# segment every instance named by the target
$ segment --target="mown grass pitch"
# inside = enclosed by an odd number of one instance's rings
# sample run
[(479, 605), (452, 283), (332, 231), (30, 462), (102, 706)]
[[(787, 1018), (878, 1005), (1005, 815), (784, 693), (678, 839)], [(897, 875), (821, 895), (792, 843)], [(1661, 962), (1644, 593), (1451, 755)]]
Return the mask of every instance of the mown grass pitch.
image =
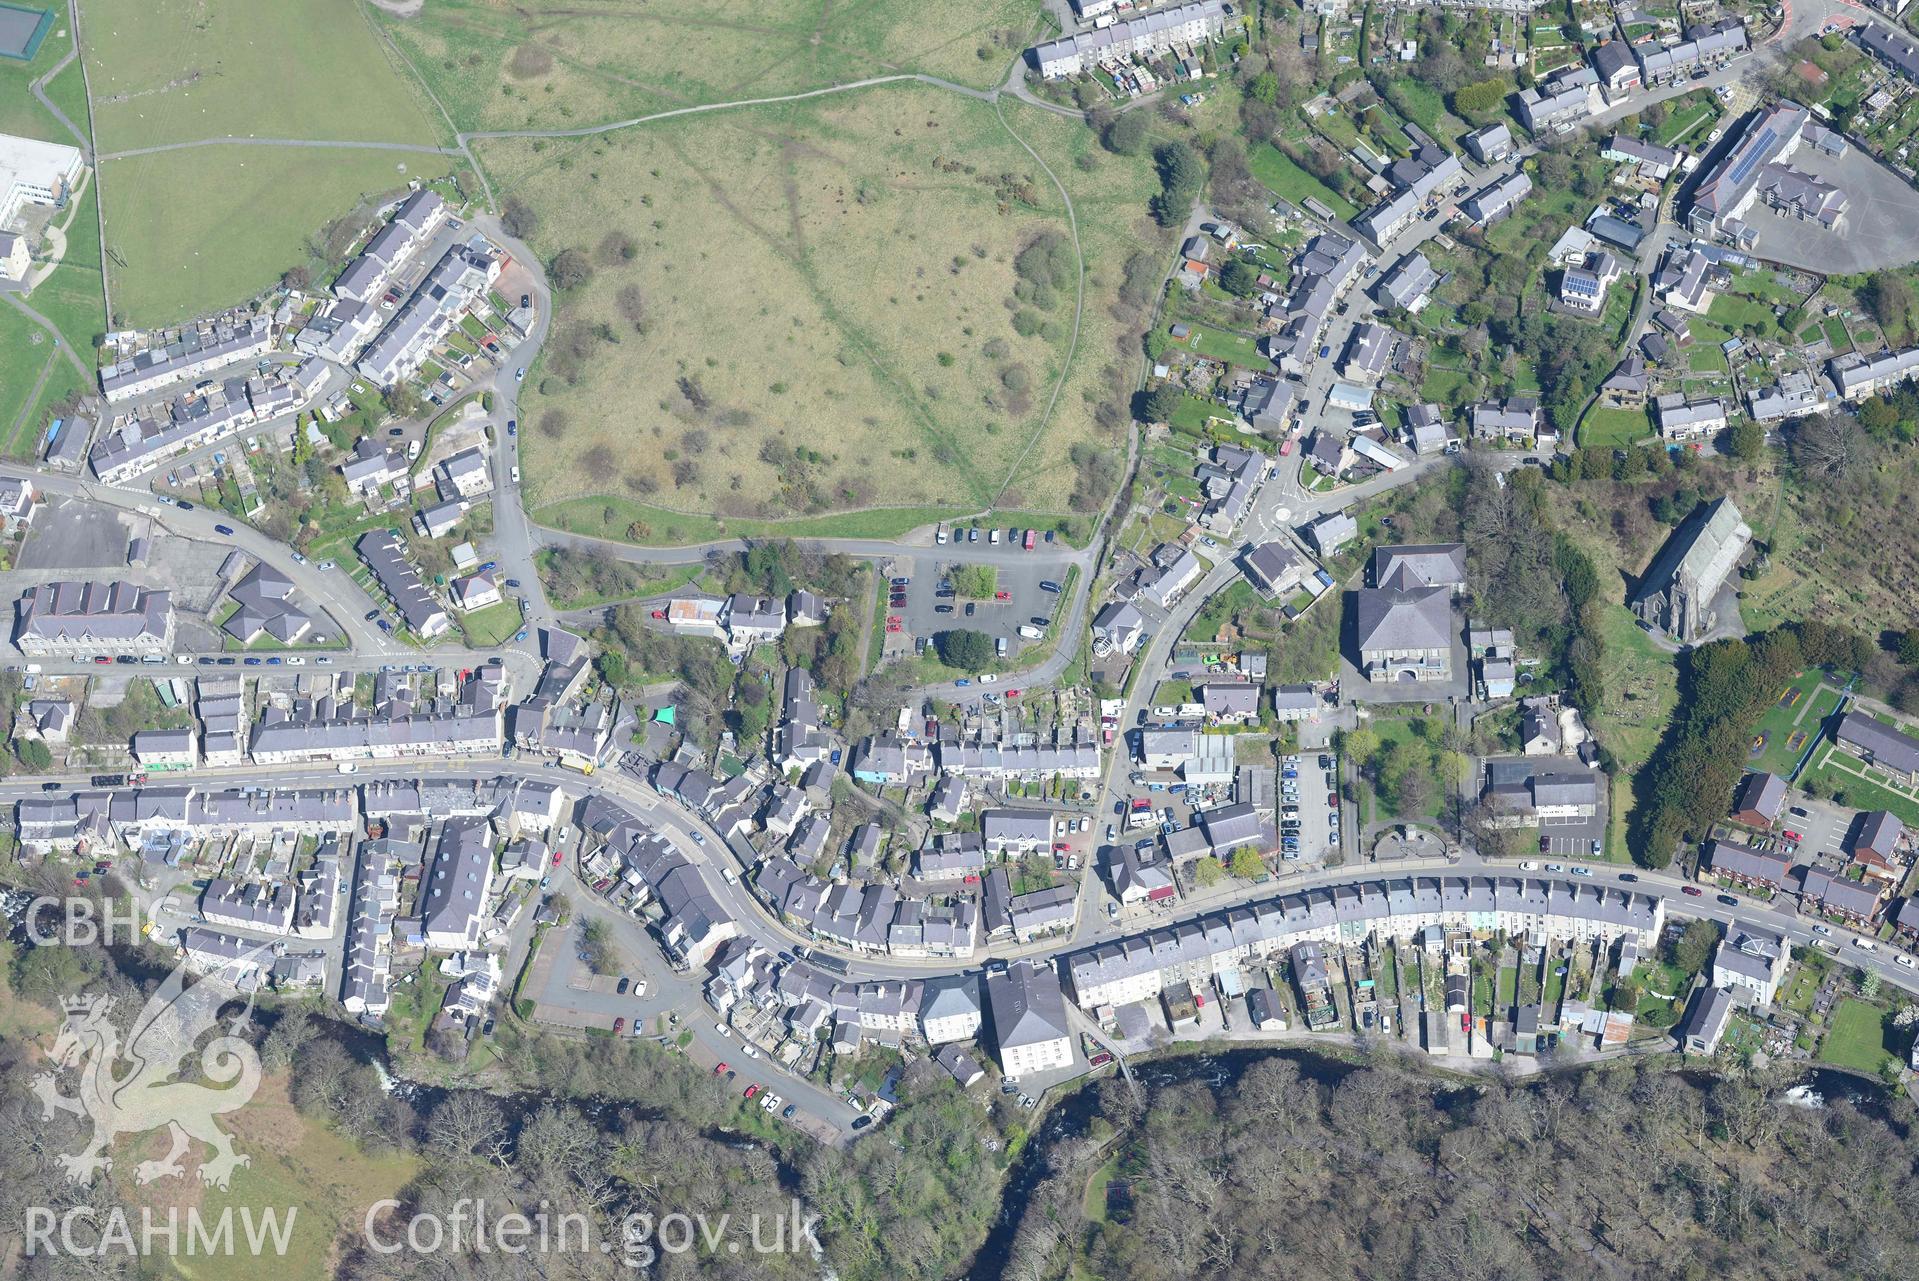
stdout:
[(244, 301), (271, 285), (288, 268), (310, 262), (309, 245), (328, 223), (350, 211), (361, 198), (403, 190), (409, 179), (431, 179), (449, 173), (450, 161), (437, 153), (252, 147), (234, 145), (181, 150), (102, 163), (112, 305), (121, 323), (138, 326), (170, 324)]
[[(94, 125), (101, 154), (165, 144), (231, 136), (440, 144), (449, 131), (405, 72), (386, 53), (356, 4), (340, 0), (87, 0), (83, 7), (86, 61), (94, 100)], [(221, 200), (216, 189), (206, 189), (195, 200)]]

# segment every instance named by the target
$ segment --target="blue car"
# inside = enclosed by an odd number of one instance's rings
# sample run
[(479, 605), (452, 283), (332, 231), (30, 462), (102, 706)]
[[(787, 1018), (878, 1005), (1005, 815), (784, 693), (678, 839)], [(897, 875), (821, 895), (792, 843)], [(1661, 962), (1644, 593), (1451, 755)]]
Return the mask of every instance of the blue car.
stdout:
[(526, 640), (529, 632), (525, 629), (521, 629), (516, 635), (514, 639), (518, 642), (522, 642)]
[(214, 528), (216, 533), (226, 536), (232, 536), (234, 532), (233, 528), (223, 524), (216, 524)]
[(964, 687), (970, 685), (971, 683), (970, 679), (964, 678), (959, 678), (954, 683), (956, 687)]

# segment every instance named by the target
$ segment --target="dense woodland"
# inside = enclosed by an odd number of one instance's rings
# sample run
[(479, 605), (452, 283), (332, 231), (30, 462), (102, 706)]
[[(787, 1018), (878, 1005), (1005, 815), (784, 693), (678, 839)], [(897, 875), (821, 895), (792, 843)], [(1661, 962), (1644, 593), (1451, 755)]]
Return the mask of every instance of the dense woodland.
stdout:
[[(1098, 1117), (1049, 1149), (1047, 1176), (1029, 1200), (1003, 1276), (1022, 1281), (1090, 1274), (1111, 1281), (1179, 1281), (1193, 1277), (1397, 1278), (1526, 1281), (1531, 1278), (1909, 1278), (1916, 1272), (1919, 1139), (1911, 1133), (1912, 1106), (1901, 1097), (1882, 1118), (1838, 1100), (1821, 1112), (1780, 1103), (1778, 1082), (1683, 1075), (1659, 1061), (1590, 1069), (1527, 1082), (1441, 1080), (1385, 1056), (1326, 1085), (1303, 1076), (1292, 1058), (1260, 1058), (1233, 1086), (1178, 1085), (1137, 1097), (1116, 1081), (1100, 1085)], [(1111, 1175), (1105, 1196), (1084, 1196), (1094, 1172)]]

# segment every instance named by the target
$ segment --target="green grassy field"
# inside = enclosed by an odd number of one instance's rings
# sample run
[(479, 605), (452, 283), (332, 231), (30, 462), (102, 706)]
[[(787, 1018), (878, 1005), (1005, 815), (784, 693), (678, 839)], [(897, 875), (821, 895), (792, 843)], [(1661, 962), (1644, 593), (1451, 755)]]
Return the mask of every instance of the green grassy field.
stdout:
[(1190, 336), (1183, 345), (1189, 350), (1210, 358), (1248, 368), (1267, 369), (1270, 363), (1265, 357), (1259, 354), (1257, 340), (1243, 335), (1194, 323)]
[(912, 70), (983, 88), (1001, 81), (1010, 62), (1038, 30), (1039, 0), (917, 0), (912, 4), (835, 4), (828, 0), (652, 0), (647, 5), (582, 6), (569, 0), (528, 0), (508, 6), (487, 0), (432, 0), (417, 18), (376, 17), (463, 130), (552, 127), (629, 118), (693, 104), (772, 96)]
[(95, 104), (95, 129), (101, 154), (162, 144), (234, 136), (439, 144), (449, 132), (405, 74), (387, 57), (361, 6), (332, 0), (84, 0), (88, 68)]
[(1883, 1010), (1858, 999), (1844, 999), (1834, 1009), (1828, 1030), (1818, 1052), (1818, 1058), (1823, 1062), (1876, 1074), (1892, 1057)]
[(1357, 213), (1358, 209), (1300, 166), (1276, 147), (1269, 143), (1253, 149), (1248, 158), (1251, 171), (1255, 178), (1278, 196), (1302, 207), (1304, 199), (1313, 198), (1333, 210), (1341, 219), (1349, 219)]
[(1781, 691), (1782, 699), (1796, 692), (1797, 698), (1783, 705), (1777, 701), (1764, 713), (1755, 731), (1755, 736), (1764, 735), (1765, 743), (1759, 755), (1748, 760), (1751, 767), (1789, 777), (1807, 745), (1802, 741), (1797, 748), (1789, 747), (1794, 730), (1802, 730), (1810, 736), (1817, 734), (1821, 720), (1837, 705), (1838, 692), (1822, 687), (1823, 673), (1816, 668), (1801, 674), (1786, 691)]
[[(1078, 367), (1066, 368), (1072, 325), (1071, 279), (1042, 299), (1008, 308), (1018, 283), (1011, 260), (1037, 236), (1067, 232), (1058, 192), (986, 105), (928, 89), (890, 86), (861, 93), (649, 126), (566, 147), (487, 143), (481, 155), (507, 192), (540, 208), (539, 252), (595, 247), (613, 230), (631, 236), (640, 252), (599, 268), (589, 283), (561, 297), (554, 338), (530, 378), (523, 413), (528, 488), (543, 520), (560, 521), (576, 499), (616, 500), (746, 522), (900, 506), (948, 514), (994, 506), (1063, 514), (1076, 479), (1071, 446), (1111, 438), (1092, 421), (1094, 404), (1115, 394), (1096, 374), (1117, 335), (1109, 307), (1131, 239), (1145, 163), (1099, 155), (1092, 135), (1038, 111), (1008, 116), (1072, 187), (1090, 283)], [(699, 518), (642, 516), (657, 540), (697, 538)], [(1068, 379), (1050, 418), (1047, 403), (1063, 374)]]
[(511, 600), (504, 600), (496, 604), (459, 616), (458, 622), (470, 646), (483, 649), (497, 647), (512, 639), (522, 625), (522, 617), (518, 608)]
[(327, 225), (352, 210), (357, 200), (403, 189), (408, 179), (431, 179), (450, 172), (446, 158), (430, 152), (282, 149), (216, 146), (104, 162), (102, 169), (114, 310), (123, 323), (142, 326), (170, 323), (242, 302), (272, 284), (286, 269), (314, 261), (311, 245)]
[(36, 382), (52, 361), (60, 358), (44, 331), (11, 307), (0, 306), (0, 433), (11, 433), (20, 414), (27, 408)]
[(1595, 405), (1582, 420), (1577, 435), (1577, 443), (1582, 447), (1624, 447), (1653, 434), (1645, 412), (1638, 409), (1604, 407)]

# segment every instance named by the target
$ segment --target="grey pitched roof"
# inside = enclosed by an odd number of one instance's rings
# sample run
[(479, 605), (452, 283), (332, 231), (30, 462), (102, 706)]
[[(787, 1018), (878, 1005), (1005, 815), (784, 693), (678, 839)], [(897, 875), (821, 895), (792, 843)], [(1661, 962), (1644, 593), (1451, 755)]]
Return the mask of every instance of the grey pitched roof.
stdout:
[(1356, 638), (1361, 651), (1446, 649), (1451, 644), (1452, 630), (1450, 590), (1443, 587), (1363, 589), (1356, 594)]
[(1069, 1035), (1064, 999), (1057, 977), (1051, 968), (1021, 960), (987, 977), (987, 991), (997, 1043), (1004, 1048), (1054, 1041)]

